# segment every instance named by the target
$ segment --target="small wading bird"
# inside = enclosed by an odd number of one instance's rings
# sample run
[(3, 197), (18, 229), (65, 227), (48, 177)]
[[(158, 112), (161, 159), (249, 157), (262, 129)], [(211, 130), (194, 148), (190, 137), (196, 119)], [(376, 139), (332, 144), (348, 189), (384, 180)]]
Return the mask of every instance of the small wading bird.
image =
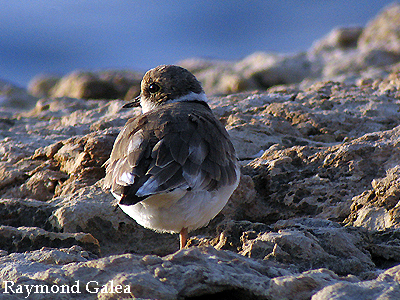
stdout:
[(116, 139), (110, 157), (106, 163), (106, 176), (104, 182), (104, 187), (111, 190), (112, 194), (118, 199), (120, 208), (141, 225), (159, 232), (180, 233), (180, 249), (185, 246), (190, 231), (207, 225), (222, 209), (239, 183), (240, 171), (234, 148), (224, 127), (213, 114), (207, 103), (207, 99), (199, 81), (187, 70), (178, 66), (162, 65), (148, 71), (144, 76), (141, 83), (141, 95), (123, 107), (135, 107), (141, 105), (142, 115), (128, 120)]

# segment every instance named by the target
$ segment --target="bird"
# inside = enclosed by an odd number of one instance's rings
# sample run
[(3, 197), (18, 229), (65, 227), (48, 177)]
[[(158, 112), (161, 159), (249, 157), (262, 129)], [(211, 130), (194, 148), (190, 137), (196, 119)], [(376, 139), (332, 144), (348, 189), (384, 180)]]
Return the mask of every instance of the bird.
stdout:
[(111, 191), (122, 211), (144, 227), (162, 233), (179, 233), (181, 250), (186, 246), (189, 232), (205, 226), (222, 210), (237, 187), (240, 179), (240, 168), (238, 159), (229, 135), (222, 123), (216, 118), (208, 104), (208, 100), (201, 84), (191, 72), (182, 67), (174, 65), (160, 65), (146, 72), (142, 79), (140, 95), (122, 107), (127, 108), (140, 106), (142, 111), (140, 115), (127, 121), (115, 141), (109, 159), (105, 162), (106, 174), (104, 180), (104, 188)]

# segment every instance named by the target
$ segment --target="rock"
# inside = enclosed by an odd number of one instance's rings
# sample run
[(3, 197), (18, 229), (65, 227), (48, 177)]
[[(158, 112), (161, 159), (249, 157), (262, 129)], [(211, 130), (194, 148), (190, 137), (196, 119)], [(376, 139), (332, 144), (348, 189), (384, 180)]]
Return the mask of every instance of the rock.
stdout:
[(372, 49), (376, 49), (383, 50), (394, 53), (400, 54), (400, 41), (399, 37), (400, 29), (400, 4), (396, 2), (386, 7), (380, 12), (376, 18), (369, 22), (363, 31), (359, 39), (358, 44), (359, 49), (363, 51), (368, 51)]
[(251, 55), (236, 64), (235, 68), (239, 74), (243, 74), (245, 78), (254, 81), (259, 89), (266, 89), (274, 85), (295, 83), (300, 82), (304, 79), (310, 76), (313, 76), (312, 71), (311, 63), (305, 53), (301, 53), (292, 55), (272, 54), (259, 52)]
[[(86, 184), (92, 184), (104, 176), (102, 165), (108, 157), (114, 140), (118, 133), (118, 126), (122, 126), (128, 118), (135, 115), (134, 110), (122, 110), (119, 118), (115, 118), (115, 114), (122, 106), (122, 101), (109, 102), (82, 100), (67, 98), (39, 100), (35, 108), (30, 111), (10, 118), (10, 125), (0, 131), (0, 136), (6, 136), (0, 143), (0, 152), (2, 156), (0, 163), (0, 187), (4, 198), (28, 198), (40, 200), (48, 200), (67, 191), (72, 192)], [(117, 126), (115, 130), (105, 129), (111, 125)]]
[(286, 146), (299, 145), (323, 145), (320, 143), (336, 143), (348, 138), (358, 137), (368, 132), (379, 131), (389, 129), (398, 124), (399, 114), (397, 100), (390, 96), (377, 92), (370, 86), (359, 86), (349, 85), (337, 82), (317, 82), (304, 90), (287, 93), (249, 93), (237, 94), (222, 98), (211, 98), (210, 103), (211, 107), (215, 108), (215, 113), (224, 119), (240, 158), (253, 158), (276, 143)]
[(51, 229), (51, 225), (48, 220), (54, 210), (54, 206), (46, 202), (39, 201), (30, 199), (5, 199), (3, 196), (0, 200), (0, 224), (9, 226), (18, 227), (26, 226), (29, 227), (41, 227), (48, 230)]
[(202, 84), (203, 88), (208, 95), (215, 94), (225, 94), (241, 92), (242, 91), (255, 89), (259, 86), (253, 80), (245, 76), (236, 70), (234, 62), (218, 61), (210, 61), (199, 59), (193, 59), (189, 60), (185, 60), (178, 63), (182, 67), (186, 68), (193, 73)]
[(50, 92), (53, 87), (60, 81), (61, 77), (52, 75), (47, 75), (41, 74), (36, 76), (32, 79), (30, 81), (28, 84), (28, 92), (32, 95), (39, 98), (46, 97), (51, 97)]
[(399, 4), (395, 3), (385, 9), (372, 21), (364, 28), (359, 27), (335, 28), (324, 37), (314, 43), (310, 49), (304, 53), (282, 54), (259, 52), (250, 55), (239, 61), (206, 60), (193, 58), (178, 63), (193, 72), (203, 84), (206, 93), (211, 95), (228, 94), (254, 90), (264, 90), (277, 85), (286, 85), (302, 82), (303, 86), (309, 82), (315, 83), (322, 80), (327, 81), (339, 81), (353, 84), (360, 79), (369, 78), (372, 71), (380, 72), (382, 67), (388, 67), (399, 62), (400, 56), (400, 46), (398, 18)]
[[(353, 198), (352, 211), (347, 220), (348, 223), (354, 226), (358, 226), (367, 228), (371, 230), (400, 229), (400, 166), (396, 164), (393, 168), (387, 169), (385, 177), (373, 179), (371, 183), (373, 189), (365, 191), (360, 195), (358, 195)], [(397, 153), (398, 147), (393, 150), (393, 155), (397, 157), (397, 161), (400, 161), (400, 153)]]
[(87, 135), (83, 137), (73, 138), (61, 142), (62, 146), (53, 154), (53, 158), (58, 164), (60, 171), (70, 175), (69, 179), (57, 186), (53, 193), (57, 196), (64, 194), (69, 194), (84, 186), (93, 184), (105, 176), (103, 165), (108, 158), (111, 152), (114, 141), (116, 137), (115, 134), (105, 131)]
[(323, 61), (321, 63), (321, 76), (325, 79), (337, 80), (338, 76), (352, 75), (357, 77), (361, 72), (369, 69), (370, 68), (383, 67), (399, 62), (400, 55), (380, 49), (371, 49), (367, 51), (351, 50), (339, 50), (341, 49), (326, 53), (317, 58)]
[(395, 98), (400, 98), (400, 75), (398, 71), (398, 68), (392, 71), (392, 72), (382, 79), (380, 80), (375, 80), (375, 82), (373, 82), (377, 87), (377, 88), (380, 93), (389, 95)]
[(321, 52), (327, 52), (338, 49), (344, 49), (344, 50), (357, 47), (357, 43), (360, 36), (364, 28), (358, 27), (341, 27), (339, 28), (335, 28), (323, 38), (313, 43), (312, 47), (309, 51), (310, 53), (317, 54)]
[(271, 279), (270, 283), (270, 287), (269, 294), (270, 299), (309, 299), (315, 292), (328, 285), (332, 284), (337, 281), (339, 281), (339, 277), (331, 271), (324, 269), (319, 269), (306, 272), (298, 275), (286, 276), (278, 277)]
[[(0, 258), (0, 265), (9, 267), (2, 267), (0, 273), (2, 281), (15, 281), (22, 277), (26, 278), (24, 282), (15, 282), (22, 284), (27, 284), (26, 279), (36, 280), (36, 284), (56, 285), (69, 285), (78, 284), (79, 296), (85, 299), (95, 296), (89, 293), (99, 291), (104, 285), (108, 287), (107, 291), (99, 294), (102, 300), (125, 296), (150, 299), (174, 299), (210, 295), (239, 298), (254, 299), (267, 299), (269, 278), (270, 274), (279, 275), (288, 274), (282, 269), (270, 267), (266, 263), (254, 261), (231, 252), (217, 251), (211, 247), (187, 249), (165, 257), (160, 257), (147, 255), (143, 256), (128, 254), (113, 256), (95, 260), (87, 260), (78, 247), (68, 249), (62, 249), (55, 251), (48, 249), (42, 249), (41, 254), (35, 251), (22, 254), (12, 254)], [(111, 289), (111, 284), (115, 287), (119, 285), (123, 286), (122, 290)], [(30, 270), (24, 269), (24, 264), (30, 264)], [(49, 295), (33, 295), (32, 299)], [(97, 271), (99, 267), (108, 271), (104, 272)], [(42, 256), (50, 257), (43, 262)], [(4, 295), (5, 291), (4, 287), (0, 291)], [(12, 266), (13, 272), (8, 271)], [(51, 262), (58, 261), (57, 265)]]
[[(76, 71), (63, 77), (52, 87), (48, 93), (52, 97), (71, 97), (85, 99), (124, 99), (129, 90), (134, 86), (140, 86), (142, 74), (125, 71), (107, 71), (95, 73), (78, 71)], [(135, 97), (136, 95), (130, 90), (130, 97)], [(36, 82), (31, 82), (33, 86)]]
[(388, 230), (376, 231), (365, 231), (368, 237), (368, 243), (365, 247), (370, 253), (373, 260), (375, 264), (378, 268), (385, 269), (390, 268), (399, 264), (400, 262), (400, 231), (397, 229), (386, 229)]
[[(19, 299), (27, 297), (29, 292), (9, 294), (10, 286), (50, 289), (48, 293), (33, 293), (29, 299), (114, 299), (124, 297), (168, 299), (210, 298), (235, 299), (338, 299), (379, 298), (398, 299), (399, 290), (400, 238), (400, 151), (400, 85), (396, 30), (397, 26), (395, 13), (397, 5), (392, 5), (365, 28), (344, 28), (334, 30), (305, 53), (291, 54), (256, 53), (238, 61), (187, 60), (181, 63), (192, 70), (203, 83), (207, 93), (220, 93), (209, 97), (210, 107), (225, 126), (231, 136), (241, 164), (240, 184), (223, 210), (205, 227), (190, 233), (187, 249), (178, 252), (178, 235), (156, 233), (138, 225), (118, 208), (114, 197), (102, 189), (103, 165), (109, 155), (115, 138), (127, 120), (138, 115), (141, 109), (122, 109), (124, 100), (91, 100), (86, 98), (118, 98), (128, 100), (138, 93), (138, 74), (128, 72), (75, 72), (58, 80), (32, 83), (31, 91), (48, 98), (39, 99), (31, 110), (21, 111), (6, 105), (0, 111), (0, 299)], [(376, 34), (382, 30), (392, 38), (387, 48)], [(104, 285), (107, 293), (100, 292)], [(59, 291), (55, 296), (51, 289)]]
[(247, 175), (241, 174), (239, 185), (225, 207), (223, 209), (220, 214), (224, 216), (224, 218), (229, 219), (246, 219), (252, 215), (255, 220), (257, 215), (265, 213), (259, 211), (259, 207), (262, 205), (255, 189), (254, 181), (251, 177)]
[[(85, 184), (89, 186), (105, 176), (104, 170), (102, 166), (109, 156), (116, 135), (103, 132), (105, 134), (93, 134), (82, 137), (73, 138), (50, 145), (43, 148), (38, 148), (32, 156), (17, 163), (5, 167), (3, 173), (0, 166), (0, 177), (2, 174), (6, 178), (3, 182), (3, 187), (9, 187), (9, 189), (4, 195), (10, 197), (28, 197), (39, 200), (49, 200), (55, 195), (65, 194), (66, 189), (70, 194)], [(14, 186), (17, 181), (24, 182), (18, 187)], [(9, 176), (12, 171), (13, 177)]]
[(360, 282), (341, 282), (326, 287), (312, 296), (312, 300), (338, 299), (347, 300), (370, 299), (384, 299), (393, 300), (398, 299), (400, 291), (399, 277), (398, 277), (400, 266), (398, 266), (388, 270), (382, 274), (375, 280)]
[[(18, 285), (45, 285), (50, 293), (44, 294), (31, 293), (30, 299), (52, 299), (56, 295), (49, 289), (55, 285), (70, 292), (64, 294), (67, 299), (78, 296), (83, 299), (93, 299), (96, 295), (102, 299), (110, 299), (127, 296), (150, 299), (178, 299), (194, 297), (213, 297), (235, 299), (281, 299), (292, 298), (295, 294), (297, 299), (331, 299), (326, 295), (332, 296), (346, 288), (349, 296), (355, 294), (349, 289), (352, 288), (366, 295), (378, 295), (386, 293), (393, 299), (398, 289), (398, 266), (384, 272), (376, 280), (361, 281), (355, 276), (341, 277), (326, 269), (321, 269), (297, 273), (293, 273), (265, 261), (256, 261), (228, 251), (218, 251), (211, 247), (202, 247), (183, 250), (164, 257), (149, 255), (137, 255), (127, 254), (110, 256), (96, 260), (78, 246), (68, 248), (54, 249), (44, 248), (40, 250), (22, 253), (15, 253), (0, 257), (0, 277), (3, 282), (2, 295), (10, 293), (12, 287), (16, 292)], [(28, 292), (25, 287), (18, 296), (26, 297)]]
[(88, 251), (97, 255), (100, 255), (100, 250), (99, 243), (90, 233), (62, 233), (48, 232), (40, 228), (34, 227), (19, 227), (17, 228), (9, 226), (0, 226), (0, 233), (1, 239), (0, 248), (9, 252), (22, 252), (39, 249), (43, 247), (59, 248), (68, 247), (74, 245), (78, 245)]
[[(277, 220), (273, 216), (289, 218), (297, 214), (321, 217), (342, 222), (351, 212), (351, 207), (355, 210), (361, 208), (353, 204), (358, 202), (356, 196), (361, 194), (365, 197), (369, 196), (365, 192), (373, 179), (378, 178), (384, 174), (400, 161), (398, 154), (398, 143), (400, 126), (396, 126), (393, 130), (365, 135), (352, 141), (329, 147), (296, 146), (277, 151), (271, 150), (266, 151), (259, 159), (255, 159), (245, 170), (255, 178), (255, 189), (264, 197), (267, 208), (263, 208), (265, 213), (264, 217), (253, 221)], [(392, 191), (397, 189), (396, 183), (391, 183), (394, 187)], [(365, 198), (367, 203), (372, 199)], [(392, 215), (392, 211), (387, 216)]]
[[(275, 93), (247, 93), (211, 98), (209, 103), (215, 112), (227, 126), (244, 167), (240, 185), (229, 204), (207, 229), (193, 233), (193, 243), (212, 244), (240, 252), (244, 242), (227, 242), (237, 246), (227, 246), (220, 235), (222, 231), (226, 237), (229, 231), (218, 229), (230, 220), (246, 220), (270, 225), (280, 219), (304, 216), (325, 218), (336, 221), (343, 221), (350, 216), (353, 198), (367, 190), (371, 181), (387, 171), (390, 164), (396, 164), (397, 158), (396, 154), (397, 128), (385, 133), (379, 131), (391, 128), (398, 124), (398, 105), (394, 97), (373, 89), (372, 85), (353, 86), (337, 82), (318, 82), (301, 91), (301, 85), (294, 89), (282, 90)], [(108, 157), (119, 129), (129, 117), (137, 114), (138, 110), (121, 110), (122, 101), (85, 101), (71, 98), (42, 99), (32, 111), (15, 116), (14, 123), (3, 132), (11, 137), (3, 142), (4, 152), (2, 189), (7, 197), (27, 197), (53, 203), (52, 218), (48, 217), (46, 230), (53, 228), (67, 232), (90, 232), (100, 243), (103, 254), (127, 252), (166, 255), (176, 250), (176, 236), (156, 234), (142, 228), (120, 212), (113, 212), (114, 199), (109, 195), (105, 197), (99, 181), (104, 175), (103, 164)], [(16, 136), (22, 136), (25, 143), (17, 147)], [(244, 231), (237, 229), (238, 241)], [(198, 234), (206, 234), (203, 238), (196, 241)], [(368, 132), (375, 132), (376, 137), (372, 137)], [(37, 124), (36, 120), (46, 120)], [(166, 242), (159, 243), (160, 238)]]
[(18, 109), (29, 109), (35, 106), (35, 104), (38, 99), (30, 95), (22, 88), (16, 86), (4, 80), (0, 80), (0, 107), (7, 110)]
[(260, 52), (251, 55), (238, 62), (216, 61), (208, 61), (196, 59), (182, 61), (178, 64), (193, 72), (197, 78), (201, 81), (207, 94), (230, 94), (248, 90), (265, 89), (274, 85), (300, 82), (306, 77), (311, 75), (311, 66), (306, 54), (303, 53), (294, 55), (273, 54)]
[(99, 241), (102, 255), (106, 255), (131, 252), (132, 253), (165, 255), (173, 252), (178, 249), (178, 239), (177, 235), (163, 234), (161, 235), (150, 230), (142, 227), (116, 207), (116, 199), (110, 194), (104, 192), (101, 188), (101, 182), (94, 185), (81, 188), (72, 194), (62, 195), (53, 199), (50, 203), (56, 207), (52, 215), (49, 219), (52, 226), (63, 232), (73, 233), (76, 232), (86, 232), (90, 233)]
[(251, 223), (232, 221), (226, 224), (219, 236), (219, 240), (214, 242), (215, 247), (219, 249), (229, 249), (252, 258), (278, 262), (290, 269), (290, 265), (296, 265), (296, 271), (302, 271), (324, 267), (329, 269), (340, 275), (359, 274), (372, 270), (375, 266), (369, 254), (363, 241), (364, 235), (353, 230), (344, 228), (333, 222), (308, 218), (279, 221), (267, 228), (263, 223)]
[(400, 57), (399, 21), (398, 22), (399, 9), (399, 5), (395, 3), (386, 8), (372, 21), (364, 28), (353, 28), (335, 29), (323, 39), (314, 44), (312, 48), (308, 51), (308, 58), (311, 62), (314, 76), (335, 81), (339, 76), (360, 76), (361, 73), (371, 68), (387, 66), (397, 63)]

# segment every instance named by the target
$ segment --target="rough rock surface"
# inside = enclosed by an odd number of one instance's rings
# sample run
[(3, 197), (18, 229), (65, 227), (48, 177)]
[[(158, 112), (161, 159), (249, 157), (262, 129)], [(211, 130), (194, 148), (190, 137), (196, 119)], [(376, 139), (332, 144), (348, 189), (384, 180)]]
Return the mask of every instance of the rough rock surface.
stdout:
[[(13, 108), (20, 109), (28, 109), (34, 107), (37, 100), (37, 98), (29, 94), (22, 88), (18, 87), (14, 85), (9, 82), (2, 80), (0, 80), (0, 108), (3, 107)], [(0, 120), (0, 122), (5, 121)], [(0, 125), (2, 127), (2, 123)]]
[(346, 80), (351, 82), (362, 73), (376, 76), (377, 68), (383, 67), (396, 63), (400, 60), (399, 23), (400, 4), (396, 2), (386, 8), (364, 28), (356, 27), (343, 27), (334, 29), (320, 40), (315, 42), (309, 50), (303, 53), (291, 54), (276, 54), (261, 52), (252, 54), (240, 61), (235, 62), (225, 61), (209, 61), (202, 59), (187, 59), (179, 63), (193, 72), (202, 81), (207, 93), (212, 94), (225, 94), (253, 89), (265, 89), (278, 84), (289, 84), (298, 83), (306, 79), (313, 82), (324, 80)]
[(400, 24), (400, 5), (397, 3), (393, 3), (378, 15), (376, 18), (369, 22), (369, 23), (361, 35), (358, 43), (359, 47), (368, 51), (371, 49), (383, 49), (392, 52), (396, 53), (400, 53), (400, 44), (399, 40)]
[[(305, 53), (289, 55), (256, 53), (239, 62), (208, 61), (192, 59), (181, 62), (198, 76), (209, 93), (244, 92), (209, 97), (209, 105), (229, 131), (242, 165), (242, 173), (239, 186), (222, 212), (206, 227), (190, 233), (187, 249), (178, 251), (178, 236), (168, 234), (159, 234), (141, 227), (116, 207), (116, 199), (102, 189), (103, 167), (119, 131), (128, 119), (139, 114), (141, 109), (122, 109), (124, 101), (115, 99), (132, 98), (137, 91), (137, 72), (76, 72), (62, 78), (36, 78), (29, 88), (31, 93), (43, 98), (37, 101), (23, 90), (2, 94), (0, 120), (0, 299), (81, 299), (118, 299), (123, 298), (168, 299), (400, 299), (400, 81), (398, 13), (399, 3), (386, 9), (364, 28), (342, 28), (334, 30)], [(391, 40), (385, 44), (384, 34)]]
[(131, 99), (137, 96), (140, 91), (140, 82), (143, 74), (129, 71), (108, 71), (94, 72), (76, 71), (61, 78), (49, 75), (39, 75), (32, 79), (28, 87), (30, 93), (35, 96), (40, 97), (71, 97), (85, 99)]

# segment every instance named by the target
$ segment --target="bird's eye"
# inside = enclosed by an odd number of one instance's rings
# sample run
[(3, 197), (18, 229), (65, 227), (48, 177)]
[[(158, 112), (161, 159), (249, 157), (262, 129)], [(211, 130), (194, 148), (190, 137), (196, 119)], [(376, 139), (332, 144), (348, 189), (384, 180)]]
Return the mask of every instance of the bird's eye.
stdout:
[(148, 89), (150, 93), (155, 93), (159, 91), (160, 90), (160, 86), (158, 84), (154, 83), (153, 83), (149, 85)]

